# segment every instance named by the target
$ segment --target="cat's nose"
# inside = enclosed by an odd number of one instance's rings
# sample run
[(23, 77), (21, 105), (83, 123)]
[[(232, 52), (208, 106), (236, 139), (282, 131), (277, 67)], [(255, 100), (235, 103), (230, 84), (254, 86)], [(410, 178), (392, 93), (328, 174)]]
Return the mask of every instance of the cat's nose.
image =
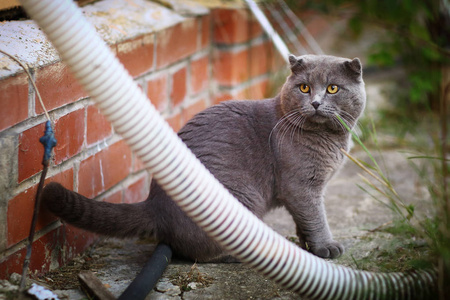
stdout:
[(310, 104), (317, 110), (321, 103), (318, 101), (314, 101)]

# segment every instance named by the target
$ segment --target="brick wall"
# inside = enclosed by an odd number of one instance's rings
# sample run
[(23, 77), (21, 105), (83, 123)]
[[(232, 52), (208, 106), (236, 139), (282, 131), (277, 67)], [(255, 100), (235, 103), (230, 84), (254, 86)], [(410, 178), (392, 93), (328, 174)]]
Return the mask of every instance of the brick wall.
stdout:
[[(228, 99), (259, 99), (266, 95), (271, 74), (283, 64), (258, 24), (246, 9), (212, 9), (206, 12), (181, 17), (172, 12), (170, 16), (175, 20), (163, 28), (153, 31), (151, 25), (144, 31), (112, 41), (105, 37), (114, 52), (175, 131), (179, 130), (193, 115), (209, 106)], [(39, 59), (28, 65), (55, 125), (55, 134), (58, 141), (47, 177), (46, 182), (55, 181), (88, 197), (94, 197), (98, 200), (117, 203), (142, 201), (147, 197), (151, 177), (114, 129), (101, 115), (87, 94), (74, 79), (66, 66), (55, 57), (42, 63)], [(0, 278), (8, 277), (12, 272), (21, 272), (27, 237), (30, 226), (35, 194), (42, 166), (43, 147), (38, 140), (43, 134), (46, 119), (27, 76), (5, 56), (0, 56)], [(61, 223), (47, 211), (41, 211), (36, 230), (36, 239), (30, 269), (34, 272), (42, 273), (65, 263), (92, 243), (97, 237), (92, 234)], [(8, 40), (9, 28), (29, 26), (31, 34), (28, 38), (19, 37), (25, 43), (42, 43), (42, 39), (31, 21), (15, 21), (0, 24), (0, 46), (2, 38)], [(19, 42), (18, 46), (7, 46), (0, 49), (20, 55), (33, 49), (32, 45)], [(168, 13), (164, 9), (164, 13), (154, 17), (165, 18)], [(102, 34), (102, 25), (96, 24), (98, 31)]]

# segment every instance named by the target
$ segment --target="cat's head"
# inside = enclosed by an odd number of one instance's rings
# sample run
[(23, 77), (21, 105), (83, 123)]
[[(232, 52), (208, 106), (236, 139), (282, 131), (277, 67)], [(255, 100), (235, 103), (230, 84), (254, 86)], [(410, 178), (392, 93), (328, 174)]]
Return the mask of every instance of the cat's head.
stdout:
[(281, 91), (281, 105), (284, 115), (297, 126), (307, 129), (321, 129), (325, 127), (335, 130), (343, 130), (344, 128), (338, 120), (337, 115), (348, 124), (350, 128), (354, 127), (365, 106), (366, 97), (362, 75), (362, 66), (359, 58), (350, 59), (321, 55), (306, 55), (298, 57), (290, 55), (289, 60), (292, 73), (288, 78)]

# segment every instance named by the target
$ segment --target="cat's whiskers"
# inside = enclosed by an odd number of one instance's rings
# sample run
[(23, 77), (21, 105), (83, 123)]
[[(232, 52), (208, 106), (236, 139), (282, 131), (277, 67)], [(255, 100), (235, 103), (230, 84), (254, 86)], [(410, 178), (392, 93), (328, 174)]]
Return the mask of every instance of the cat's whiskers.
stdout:
[(300, 134), (302, 134), (302, 125), (305, 123), (306, 117), (302, 114), (307, 110), (298, 108), (291, 111), (282, 117), (273, 128), (269, 136), (269, 145), (271, 148), (271, 140), (273, 134), (277, 134), (278, 138), (276, 147), (281, 153), (284, 138), (290, 131), (290, 136), (291, 144), (294, 140), (295, 134), (298, 129), (300, 130)]
[(350, 123), (353, 124), (352, 131), (358, 136), (360, 136), (362, 133), (361, 127), (359, 121), (360, 120), (358, 120), (347, 112), (343, 112), (345, 111), (341, 112), (343, 113), (342, 118), (343, 116), (345, 121), (346, 120), (349, 124), (348, 120), (352, 121)]
[(342, 129), (343, 133), (347, 133), (348, 129), (341, 123), (343, 122), (345, 123), (347, 127), (354, 131), (357, 126), (357, 124), (355, 124), (355, 118), (351, 115), (344, 111), (339, 112), (341, 113), (335, 112), (332, 119), (334, 124), (336, 124)]
[(362, 134), (362, 130), (361, 128), (359, 119), (355, 119), (355, 117), (354, 117), (347, 112), (344, 112), (343, 110), (344, 115), (347, 116), (347, 119), (350, 119), (353, 126), (352, 131), (358, 136), (360, 136)]
[(285, 118), (284, 120), (284, 124), (281, 126), (280, 130), (280, 134), (279, 138), (277, 142), (277, 147), (281, 153), (282, 148), (284, 140), (285, 137), (290, 130), (295, 127), (293, 121), (297, 119), (299, 116), (300, 115), (298, 111), (296, 111), (296, 113), (291, 115), (289, 118)]
[[(294, 110), (290, 112), (282, 117), (276, 124), (272, 129), (269, 135), (269, 141), (268, 139), (269, 145), (269, 146), (271, 145), (271, 141), (273, 133), (277, 130), (281, 132), (285, 123), (289, 123), (290, 122), (285, 122), (287, 118), (288, 118), (297, 114), (298, 114), (298, 110)], [(280, 128), (276, 128), (280, 125), (281, 125)]]
[(290, 138), (291, 145), (294, 141), (295, 135), (298, 130), (299, 130), (299, 134), (302, 135), (303, 133), (303, 126), (308, 118), (304, 115), (308, 110), (304, 108), (303, 109), (299, 109), (297, 110), (298, 114), (294, 116), (293, 114), (294, 118), (290, 117), (288, 121), (286, 121), (290, 123), (290, 126), (285, 127), (285, 131), (284, 135), (280, 138), (279, 142), (280, 142), (279, 148), (281, 153), (282, 142), (284, 141), (284, 136), (289, 132), (287, 131), (291, 130), (291, 140)]
[[(295, 136), (296, 133), (299, 128), (300, 125), (305, 118), (304, 116), (299, 113), (295, 118), (296, 119), (292, 120), (293, 130), (291, 130), (291, 134), (290, 135), (291, 139), (291, 144), (293, 143)], [(301, 130), (301, 128), (299, 129)], [(299, 132), (301, 133), (301, 131)]]

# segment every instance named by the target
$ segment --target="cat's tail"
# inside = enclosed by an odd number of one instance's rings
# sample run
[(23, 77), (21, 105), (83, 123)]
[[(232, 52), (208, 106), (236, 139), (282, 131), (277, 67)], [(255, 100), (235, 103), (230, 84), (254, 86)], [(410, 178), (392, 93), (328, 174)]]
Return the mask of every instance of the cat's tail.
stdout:
[(75, 192), (68, 190), (58, 183), (53, 182), (46, 185), (42, 193), (42, 205), (47, 208), (54, 214), (62, 219), (66, 222), (79, 228), (104, 235), (118, 237), (131, 237), (141, 235), (154, 236), (151, 216), (147, 215), (148, 211), (143, 207), (144, 202), (133, 204), (114, 204), (105, 202), (101, 202), (89, 199)]

